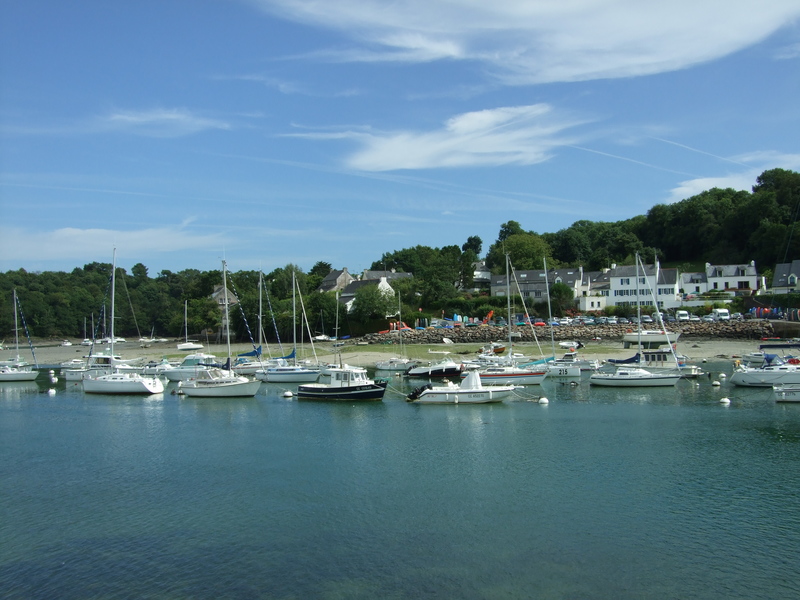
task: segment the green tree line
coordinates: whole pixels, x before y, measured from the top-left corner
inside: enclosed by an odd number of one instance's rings
[[[315,291],[332,266],[321,260],[307,273],[292,263],[264,275],[262,328],[270,340],[288,340],[301,321],[292,322],[292,277],[296,279],[311,332],[332,334],[334,325],[339,320],[339,335],[363,333],[399,311],[407,319],[456,314],[479,316],[505,308],[504,300],[464,291],[472,288],[473,263],[482,258],[493,273],[503,273],[507,254],[515,269],[540,269],[546,257],[549,267],[583,266],[587,270],[598,270],[616,264],[632,264],[634,255],[658,256],[664,265],[678,266],[745,263],[754,260],[761,274],[770,273],[774,265],[800,256],[800,236],[793,235],[800,208],[800,174],[780,168],[762,172],[750,192],[714,188],[677,203],[654,205],[646,214],[616,222],[577,221],[567,228],[551,233],[530,231],[514,220],[501,224],[497,238],[483,255],[483,240],[472,235],[460,246],[431,247],[417,246],[384,253],[370,268],[412,273],[414,277],[391,282],[400,298],[385,298],[368,286],[357,291],[353,312],[345,314],[333,294]],[[16,288],[28,327],[36,337],[82,337],[86,322],[86,336],[92,337],[91,322],[100,333],[110,299],[111,263],[91,263],[70,272],[29,273],[22,269],[0,273],[0,335],[8,341],[13,335],[12,289]],[[130,273],[118,268],[115,332],[121,336],[182,337],[184,329],[184,302],[188,303],[188,332],[193,338],[219,329],[222,314],[210,297],[215,287],[221,283],[221,272],[190,269],[177,272],[165,270],[150,278],[146,265],[134,264]],[[258,336],[259,273],[254,271],[229,272],[230,287],[235,290],[241,306],[231,314],[233,334],[242,339]]]

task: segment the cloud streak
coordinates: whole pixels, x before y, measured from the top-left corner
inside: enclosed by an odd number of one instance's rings
[[[425,132],[401,131],[379,133],[358,131],[331,133],[291,134],[295,136],[314,139],[350,139],[361,145],[359,149],[345,160],[349,168],[364,171],[385,171],[407,169],[425,169],[476,166],[526,165],[544,162],[550,157],[554,148],[575,142],[563,133],[568,129],[586,122],[577,118],[559,114],[548,104],[504,107],[460,114],[451,118],[439,129]]]
[[[426,62],[438,59],[480,61],[496,77],[510,84],[558,82],[637,76],[672,71],[722,57],[759,42],[800,16],[800,5],[794,0],[774,0],[764,5],[745,0],[678,0],[657,4],[632,0],[573,0],[569,2],[509,0],[488,3],[480,0],[453,0],[445,3],[426,0],[341,0],[333,3],[313,0],[248,0],[253,6],[286,19],[338,31],[360,45],[355,49],[329,51],[330,60],[375,62],[380,61]]]

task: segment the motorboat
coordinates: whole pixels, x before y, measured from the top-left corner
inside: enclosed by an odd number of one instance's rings
[[[405,371],[418,365],[416,361],[402,357],[392,357],[384,360],[377,361],[375,366],[377,370],[390,371]]]
[[[163,375],[170,381],[175,382],[195,377],[200,370],[207,367],[217,367],[221,366],[217,361],[217,357],[214,355],[200,352],[187,355],[177,367],[163,371]]]
[[[303,384],[298,387],[298,398],[303,399],[341,401],[380,401],[384,396],[388,382],[384,380],[376,381],[367,377],[367,369],[345,365],[340,367],[328,367],[330,382],[316,382]]]
[[[464,369],[464,364],[455,362],[452,358],[447,357],[436,363],[423,366],[419,365],[411,368],[406,371],[407,377],[424,378],[458,378]]]
[[[776,384],[772,386],[776,402],[800,402],[800,384]]]
[[[449,381],[443,385],[435,386],[428,384],[414,389],[407,397],[407,401],[419,404],[480,404],[501,402],[503,398],[507,397],[513,393],[516,388],[516,385],[498,385],[484,386],[477,371],[470,371],[464,379],[459,384]]]

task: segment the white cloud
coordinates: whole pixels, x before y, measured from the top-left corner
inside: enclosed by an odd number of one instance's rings
[[[332,3],[315,0],[248,0],[265,11],[293,20],[341,32],[361,45],[358,49],[331,53],[334,60],[397,61],[417,62],[444,59],[463,59],[483,62],[495,75],[509,83],[533,83],[625,77],[671,71],[728,55],[762,40],[800,16],[800,5],[794,0],[773,0],[765,4],[744,0],[679,0],[657,3],[634,0],[574,0],[570,1],[520,0],[456,0],[433,2],[426,0],[338,0]]]
[[[406,131],[382,133],[353,132],[321,135],[326,138],[349,138],[360,144],[361,148],[347,159],[348,167],[364,171],[382,171],[402,169],[426,169],[443,167],[492,166],[512,164],[535,164],[549,159],[553,148],[575,142],[562,136],[564,130],[582,123],[577,119],[558,114],[546,103],[526,106],[505,107],[455,115],[438,130],[423,132]],[[317,133],[307,137],[321,137]]]
[[[0,253],[4,264],[28,264],[33,262],[47,264],[54,261],[59,263],[72,262],[77,265],[95,261],[108,263],[113,247],[118,247],[120,256],[136,256],[136,263],[164,253],[192,250],[208,250],[212,248],[222,248],[226,243],[224,236],[218,233],[190,232],[185,224],[137,230],[119,230],[92,228],[86,229],[68,227],[50,231],[34,231],[21,228],[5,227],[0,228]],[[227,240],[228,245],[236,240]]]
[[[154,109],[139,111],[118,111],[96,118],[96,128],[101,131],[117,131],[152,137],[178,137],[191,134],[210,129],[230,129],[230,125],[224,122],[200,116],[185,109]]]

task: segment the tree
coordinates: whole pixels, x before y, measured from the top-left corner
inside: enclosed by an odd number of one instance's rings
[[[550,287],[549,293],[550,295],[552,308],[556,316],[563,316],[565,311],[573,307],[574,303],[574,292],[572,288],[563,283],[553,283]]]
[[[480,256],[482,248],[482,241],[480,237],[476,236],[470,236],[465,243],[461,248],[462,252],[473,251],[476,257]]]
[[[498,274],[505,271],[505,254],[508,254],[512,264],[515,269],[523,270],[538,269],[542,268],[544,258],[548,258],[548,262],[552,264],[558,262],[552,260],[552,250],[543,237],[533,233],[522,233],[512,235],[503,240],[492,245],[486,257],[486,265],[494,273]]]
[[[386,294],[378,288],[378,284],[371,284],[360,287],[356,291],[351,313],[356,320],[362,323],[366,323],[375,318],[383,318],[390,314],[394,314],[398,311],[394,305],[394,297],[390,294]]]

